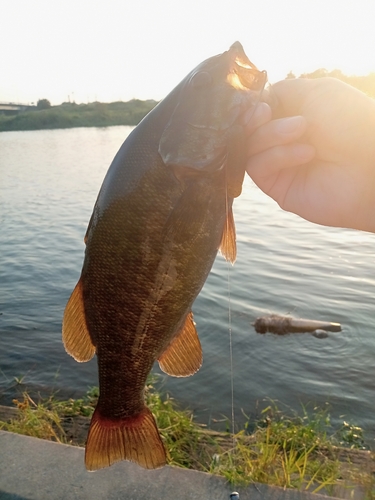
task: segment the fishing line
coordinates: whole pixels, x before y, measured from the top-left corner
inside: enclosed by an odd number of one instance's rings
[[[230,271],[230,263],[231,262],[227,261],[227,285],[228,307],[228,323],[229,339],[230,361],[230,369],[231,391],[231,415],[232,425],[233,445],[233,449],[235,445],[234,433],[235,435],[235,428],[234,405],[234,388],[233,365],[233,353],[232,330],[231,305],[231,294]],[[229,225],[228,214],[229,212],[227,187],[226,189],[226,205],[227,221],[226,220],[227,227],[227,231]]]
[[[231,294],[230,267],[229,259],[227,261],[227,286],[228,308],[228,322],[229,342],[230,364],[231,407],[232,437],[232,464],[234,461],[236,443],[235,432],[235,421],[234,398],[234,381],[233,358],[233,343],[232,326],[231,303]],[[229,220],[228,213],[229,215],[228,192],[228,183],[226,182],[225,198],[226,210],[226,226],[227,234],[229,234]],[[253,107],[249,120],[250,121],[261,99],[267,79],[265,71],[265,76],[264,83],[262,88],[259,93],[258,98]],[[239,500],[239,494],[235,490],[230,496],[230,500]],[[256,485],[254,484],[255,488],[259,491]]]
[[[227,286],[228,308],[228,322],[229,342],[230,364],[230,376],[231,398],[231,416],[232,438],[232,449],[231,453],[233,462],[234,457],[234,453],[236,444],[235,435],[235,422],[234,399],[234,386],[233,363],[233,352],[232,329],[231,306],[231,293],[230,270],[230,263],[227,259]],[[226,184],[225,198],[226,208],[226,226],[227,234],[229,234],[229,216],[228,218],[229,211],[228,196],[227,181]]]
[[[235,434],[235,426],[234,403],[234,388],[233,365],[233,357],[232,334],[231,305],[230,266],[229,260],[227,260],[227,280],[228,310],[228,322],[229,340],[230,362],[230,370],[231,392],[231,410],[232,432],[232,449],[231,453],[232,457],[232,464],[234,461],[234,455],[236,443]],[[226,223],[227,235],[229,228],[229,220],[228,216],[229,210],[228,201],[227,182],[226,184],[226,194],[225,198],[226,208]],[[239,500],[239,494],[234,491],[230,496],[230,500]]]
[[[229,340],[230,362],[230,369],[231,391],[231,415],[232,425],[233,447],[233,453],[234,451],[236,442],[235,437],[235,421],[234,398],[234,385],[233,362],[233,348],[232,329],[231,306],[231,293],[230,270],[230,264],[227,260],[227,285],[228,307],[228,324]],[[229,220],[228,213],[229,215],[228,192],[228,183],[226,182],[225,200],[226,206],[226,224],[227,234],[229,234]],[[257,100],[254,105],[249,119],[250,121],[261,99],[267,78],[265,72],[263,72],[265,75],[264,83],[262,88],[259,93]]]

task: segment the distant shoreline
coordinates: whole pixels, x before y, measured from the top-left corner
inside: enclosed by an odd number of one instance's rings
[[[17,131],[72,128],[77,127],[103,127],[123,125],[135,126],[155,107],[158,102],[154,100],[143,100],[134,99],[126,102],[120,101],[109,103],[96,102],[85,104],[79,104],[68,102],[52,107],[47,99],[41,99],[36,106],[25,110],[16,111],[11,115],[12,111],[0,110],[0,132],[9,131]],[[375,98],[375,71],[366,76],[347,76],[339,70],[327,71],[323,67],[311,73],[300,74],[299,78],[318,78],[327,77],[336,78],[356,88],[370,97]],[[292,71],[286,76],[286,80],[296,78]]]
[[[146,114],[154,108],[158,101],[151,100],[143,101],[135,99],[127,102],[120,101],[111,103],[103,103],[97,102],[86,104],[66,103],[56,106],[51,106],[46,109],[39,109],[36,107],[33,109],[19,112],[13,115],[0,114],[0,132],[11,131],[41,130],[50,129],[61,129],[79,127],[103,127],[121,125],[128,125],[133,126],[138,124]]]

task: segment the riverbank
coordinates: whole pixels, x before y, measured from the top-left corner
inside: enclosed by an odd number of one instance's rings
[[[58,106],[52,106],[45,109],[39,109],[36,107],[31,110],[25,111],[13,116],[9,116],[0,114],[0,132],[5,131],[17,131],[51,129],[82,127],[102,127],[120,125],[137,125],[142,118],[158,103],[153,100],[149,100],[143,101],[135,99],[127,102],[102,103],[98,102],[86,104],[64,103]]]
[[[254,482],[306,491],[336,495],[339,488],[357,488],[366,493],[368,499],[375,499],[375,467],[374,454],[368,451],[345,448],[337,445],[343,442],[343,435],[329,433],[328,416],[322,412],[309,416],[291,418],[280,413],[275,405],[271,405],[253,425],[252,434],[247,433],[247,426],[234,436],[229,433],[214,432],[195,422],[190,412],[178,409],[176,403],[166,395],[163,399],[150,383],[147,388],[147,403],[154,414],[167,451],[168,463],[175,466],[206,472],[224,477],[229,483],[246,485]],[[15,408],[0,407],[0,429],[67,444],[84,446],[91,415],[96,404],[98,393],[97,388],[92,388],[83,399],[60,401],[52,397],[47,400],[36,402],[25,392],[22,400],[15,400]],[[352,446],[356,445],[351,436]]]

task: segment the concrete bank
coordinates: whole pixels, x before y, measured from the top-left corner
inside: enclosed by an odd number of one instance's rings
[[[167,466],[158,470],[147,471],[129,462],[118,463],[109,468],[89,473],[84,467],[84,449],[6,432],[0,430],[0,500],[68,500],[72,499],[111,500],[228,500],[233,489],[221,478],[200,472]],[[240,500],[321,500],[327,497],[257,484],[238,490]]]

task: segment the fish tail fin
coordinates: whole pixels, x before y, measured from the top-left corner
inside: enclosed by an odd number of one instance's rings
[[[116,462],[123,460],[130,460],[147,469],[153,469],[164,466],[166,462],[166,456],[163,444],[153,416],[149,409],[146,406],[138,415],[121,419],[104,417],[100,413],[100,409],[97,407],[93,415],[86,444],[85,461],[86,468],[91,471],[109,466]]]

